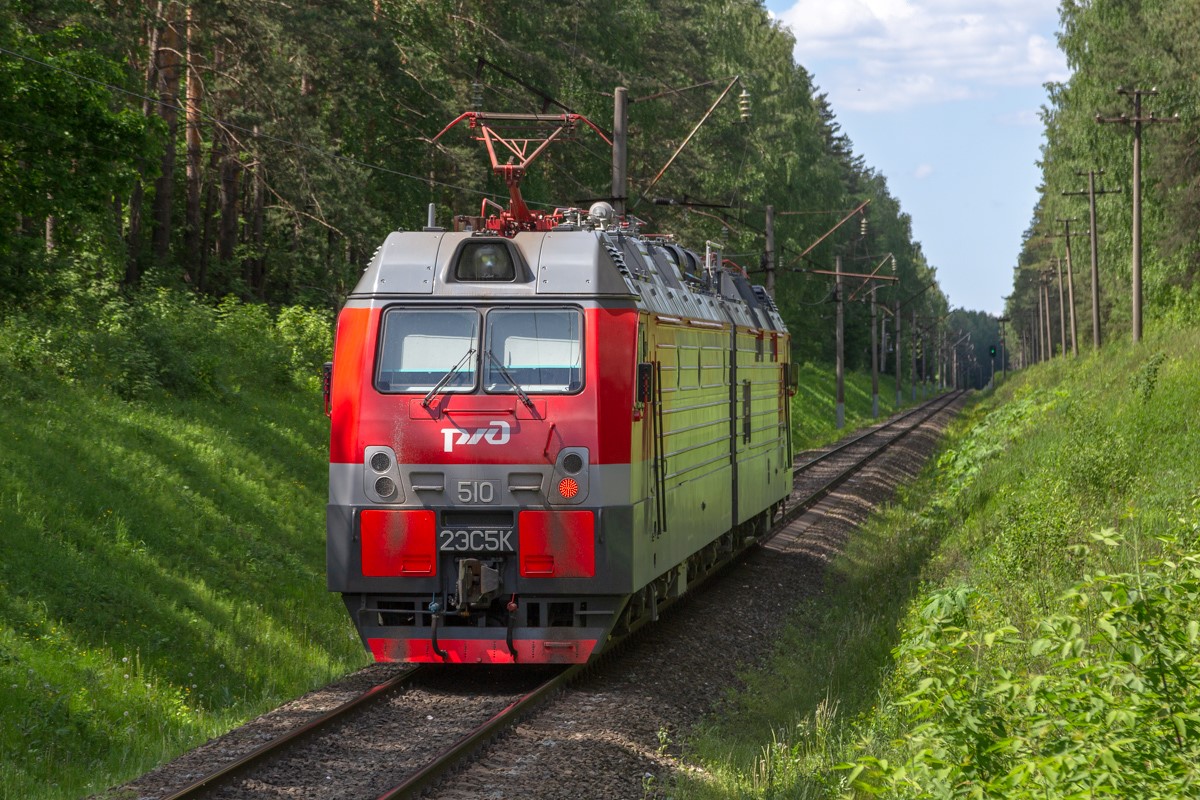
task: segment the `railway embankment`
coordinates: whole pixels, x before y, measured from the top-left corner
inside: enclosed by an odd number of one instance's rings
[[[1056,360],[1014,375],[971,405],[951,429],[940,458],[856,535],[827,573],[825,594],[797,611],[768,669],[749,677],[749,687],[682,745],[692,768],[679,774],[673,797],[953,797],[1194,796],[1200,771],[1200,519],[1200,331],[1172,331],[1075,359]]]

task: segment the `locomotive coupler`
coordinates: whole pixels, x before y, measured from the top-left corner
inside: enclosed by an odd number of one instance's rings
[[[472,558],[465,558],[457,561],[456,604],[460,614],[467,615],[472,607],[485,609],[501,590],[501,572],[493,564]]]

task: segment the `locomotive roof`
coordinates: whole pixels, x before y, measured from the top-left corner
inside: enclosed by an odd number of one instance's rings
[[[472,302],[532,299],[623,300],[666,318],[697,320],[782,331],[787,330],[777,309],[762,287],[752,286],[740,269],[703,269],[703,257],[671,243],[612,230],[568,228],[560,230],[520,232],[510,238],[478,232],[417,231],[389,233],[352,292],[351,299],[378,299],[423,298]],[[480,244],[504,247],[512,270],[506,278],[481,280],[463,271],[462,260]]]

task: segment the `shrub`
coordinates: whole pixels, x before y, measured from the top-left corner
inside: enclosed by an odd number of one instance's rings
[[[125,400],[146,399],[161,391],[180,397],[227,395],[253,385],[280,386],[294,379],[307,388],[316,388],[321,363],[328,359],[333,345],[329,312],[288,306],[275,315],[266,305],[246,303],[229,296],[213,307],[190,291],[159,286],[146,288],[131,297],[80,295],[66,303],[32,312],[19,311],[5,315],[0,325],[0,361],[19,374],[52,373],[62,380],[105,388]]]
[[[1022,637],[1014,627],[972,618],[980,605],[978,595],[963,586],[931,593],[907,637],[896,651],[903,691],[895,710],[912,724],[896,746],[904,756],[898,761],[865,756],[845,766],[858,789],[885,796],[916,798],[1002,797],[1051,799],[1102,795],[1120,797],[1195,797],[1200,779],[1200,587],[1200,523],[1194,519],[1159,540],[1163,552],[1129,573],[1088,575],[1063,596],[1061,612],[1040,619],[1031,638]],[[1112,530],[1092,534],[1093,547],[1117,548],[1122,541]],[[1014,659],[999,656],[1003,648],[1021,650],[1023,670],[998,666]]]

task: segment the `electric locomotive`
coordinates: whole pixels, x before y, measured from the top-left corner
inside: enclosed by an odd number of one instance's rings
[[[535,215],[522,202],[510,165],[492,165],[511,179],[512,206],[498,215],[456,218],[454,228],[391,233],[379,248],[339,316],[327,401],[332,424],[327,532],[328,588],[340,593],[364,644],[378,661],[469,663],[580,663],[600,652],[611,638],[657,616],[659,610],[764,533],[792,487],[789,398],[795,387],[787,330],[771,299],[709,246],[703,256],[662,237],[643,236],[632,218],[618,218],[608,203]],[[492,152],[495,118],[479,113],[470,119]]]

